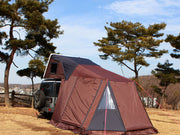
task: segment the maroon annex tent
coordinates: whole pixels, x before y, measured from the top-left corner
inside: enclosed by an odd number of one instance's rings
[[[61,79],[61,84],[57,101],[53,115],[50,123],[57,127],[63,129],[70,130],[76,133],[87,134],[105,134],[103,133],[117,135],[130,135],[141,134],[139,135],[148,134],[154,134],[158,132],[153,126],[142,104],[140,99],[135,85],[133,81],[104,69],[98,65],[87,59],[81,58],[61,56],[62,55],[52,54],[49,59],[48,65],[45,73],[43,78],[48,78]]]

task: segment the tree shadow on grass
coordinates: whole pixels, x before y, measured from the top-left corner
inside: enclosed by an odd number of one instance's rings
[[[33,125],[32,123],[24,122],[15,120],[11,120],[14,122],[19,125],[23,127],[25,127],[32,130],[33,131],[37,131],[37,132],[41,131],[45,131],[50,132],[47,134],[52,135],[73,135],[75,134],[68,131],[67,132],[63,130],[53,127],[43,127],[43,125],[39,126]]]

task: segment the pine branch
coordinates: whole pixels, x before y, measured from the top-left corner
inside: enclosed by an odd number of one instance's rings
[[[31,57],[34,59],[35,59],[29,52],[28,50],[28,53],[30,56]]]
[[[17,68],[19,68],[14,62],[13,60],[12,64],[13,62],[13,65]]]
[[[19,27],[25,27],[22,25],[13,25],[13,26],[10,24],[6,24],[4,25],[0,25],[0,28],[6,27],[6,26]]]
[[[138,69],[138,73],[139,71],[142,67],[141,65]]]
[[[0,58],[7,63],[7,55],[0,51]]]
[[[134,70],[128,66],[128,65],[123,62],[119,62],[121,63],[129,69],[134,72],[136,70]]]

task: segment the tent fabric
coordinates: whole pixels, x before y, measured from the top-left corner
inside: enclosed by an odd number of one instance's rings
[[[70,76],[74,70],[78,65],[98,65],[93,62],[89,60],[84,58],[80,58],[70,57],[58,55],[51,55],[51,59],[49,59],[57,63],[61,63],[61,65],[57,67],[62,69],[59,71],[64,71],[64,75],[63,79],[64,78],[67,80]],[[45,77],[46,79],[46,76]]]
[[[54,54],[50,56],[50,58],[43,78],[55,78],[61,79],[61,84],[57,101],[53,115],[50,123],[57,127],[62,129],[71,130],[75,133],[88,134],[103,134],[106,128],[106,134],[116,135],[120,135],[127,134],[125,135],[146,134],[154,134],[158,132],[153,126],[142,104],[140,99],[135,85],[133,81],[109,71],[104,69],[90,60],[81,58],[69,57]],[[57,63],[57,69],[56,74],[51,74],[51,63]],[[107,106],[108,104],[112,104],[111,108]],[[106,95],[106,98],[103,96]]]
[[[50,60],[45,72],[44,77],[45,78],[61,79],[64,79],[65,78],[64,71],[62,64],[63,63],[58,62],[53,59]],[[57,63],[57,67],[58,71],[57,69],[56,74],[52,74],[51,71],[51,63]]]
[[[124,77],[118,75],[114,73],[104,69],[98,65],[91,61],[87,59],[82,58],[70,57],[58,55],[51,55],[49,61],[47,68],[45,72],[44,78],[48,78],[63,79],[68,80],[68,79],[71,75],[74,76],[92,78],[109,79],[107,80],[117,81],[127,82],[132,81]],[[57,69],[58,69],[56,74],[51,74],[50,71],[51,67],[51,63],[57,63],[58,65]]]
[[[126,78],[116,74],[107,70],[106,70],[99,66],[85,65],[79,65],[73,73],[72,75],[74,76],[83,77],[99,78],[105,80],[115,81],[116,83],[116,81],[127,82],[132,82],[132,81]]]

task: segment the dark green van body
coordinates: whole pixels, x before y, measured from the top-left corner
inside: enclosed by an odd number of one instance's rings
[[[39,96],[35,96],[36,102],[35,100],[35,105],[38,106],[34,108],[38,109],[41,113],[53,113],[54,111],[54,110],[56,103],[60,87],[61,83],[61,81],[59,80],[50,79],[46,79],[42,81],[40,85]]]

